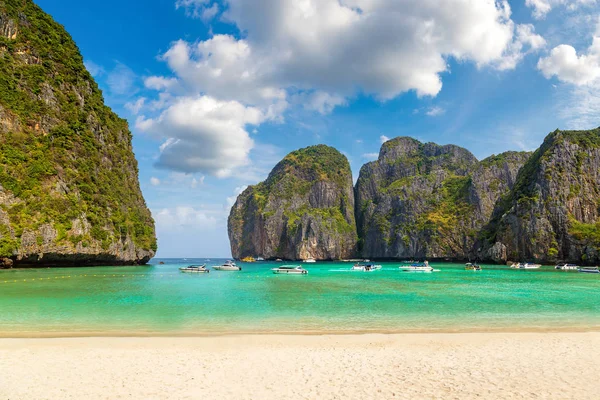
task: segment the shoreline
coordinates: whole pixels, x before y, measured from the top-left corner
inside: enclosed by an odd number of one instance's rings
[[[97,338],[211,338],[235,337],[296,336],[302,337],[327,336],[356,336],[379,335],[395,336],[400,335],[444,335],[467,334],[548,334],[571,333],[600,333],[600,326],[584,327],[505,327],[493,328],[487,327],[475,328],[439,329],[416,329],[394,330],[377,329],[371,330],[330,330],[280,331],[275,330],[267,331],[238,331],[216,332],[172,331],[161,332],[133,331],[88,331],[84,332],[68,331],[44,332],[32,332],[20,333],[0,331],[0,340],[11,339],[42,339]]]
[[[307,399],[426,399],[455,398],[466,399],[491,398],[595,399],[600,391],[600,381],[591,379],[589,374],[598,368],[597,349],[600,345],[600,332],[558,333],[466,333],[327,335],[264,335],[209,337],[166,337],[18,339],[0,339],[0,398],[77,399],[149,398],[154,399]]]

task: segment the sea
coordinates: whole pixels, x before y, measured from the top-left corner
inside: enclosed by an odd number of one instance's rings
[[[300,334],[390,332],[445,332],[581,330],[598,330],[600,326],[600,275],[555,270],[551,265],[535,270],[514,270],[505,266],[483,265],[483,271],[467,271],[462,264],[432,263],[435,273],[400,272],[398,263],[382,263],[383,269],[373,272],[351,271],[352,262],[326,262],[302,265],[310,271],[308,275],[274,275],[270,269],[282,264],[273,262],[238,263],[243,269],[238,272],[212,271],[207,274],[187,274],[179,271],[180,267],[195,264],[220,265],[225,259],[153,259],[148,266],[0,270],[0,336],[11,337],[71,336],[146,336],[293,333]]]

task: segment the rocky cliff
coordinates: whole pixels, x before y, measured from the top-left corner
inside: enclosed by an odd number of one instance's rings
[[[522,169],[519,174],[514,188],[499,206],[490,225],[487,246],[483,256],[501,262],[509,260],[529,260],[543,262],[568,261],[582,263],[598,263],[600,259],[600,128],[589,131],[556,131],[550,134]]]
[[[476,247],[482,230],[488,223],[498,200],[511,189],[515,182],[518,171],[528,158],[529,154],[512,152],[494,156],[480,162],[467,150],[453,145],[440,146],[432,143],[423,144],[414,139],[401,137],[387,142],[382,146],[378,160],[365,165],[361,170],[355,191],[356,199],[356,214],[361,254],[367,258],[436,258],[467,259],[476,256]]]
[[[354,198],[352,176],[349,163],[345,157],[336,150],[328,146],[318,145],[292,152],[276,165],[265,182],[247,188],[238,198],[231,211],[228,222],[228,229],[233,257],[259,256],[269,260],[278,258],[294,260],[312,258],[323,260],[348,258],[355,255],[357,240],[354,212]]]
[[[139,188],[137,163],[132,152],[131,134],[126,123],[105,106],[101,92],[84,66],[82,56],[68,33],[30,0],[0,0],[0,257],[5,264],[62,265],[130,264],[144,263],[153,256],[156,246],[153,221]]]

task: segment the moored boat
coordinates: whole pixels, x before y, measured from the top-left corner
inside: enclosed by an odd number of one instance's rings
[[[425,263],[412,263],[414,264],[400,266],[399,269],[404,272],[432,272],[435,270],[429,265],[428,261],[423,262]]]
[[[302,261],[305,263],[316,263],[316,260],[313,258],[308,258]]]
[[[363,265],[359,264],[355,264],[351,269],[353,271],[372,272],[372,271],[381,270],[382,266],[381,265],[369,264]]]
[[[179,268],[180,271],[188,273],[207,273],[211,272],[206,268],[206,265],[202,264],[204,265],[191,265],[187,267],[183,267]]]
[[[465,267],[465,270],[481,271],[482,267],[477,264],[469,263],[467,263]]]
[[[257,260],[253,257],[250,256],[246,257],[245,257],[241,259],[242,262],[251,263],[255,262]]]
[[[301,275],[305,275],[309,272],[300,266],[293,266],[285,265],[280,267],[274,268],[272,270],[274,274],[288,274]]]
[[[264,261],[266,260],[262,257],[258,257],[257,256],[256,261]]]
[[[213,269],[220,271],[240,271],[243,269],[242,268],[236,265],[234,261],[228,260],[223,264],[219,266],[214,266]]]
[[[560,270],[578,270],[580,267],[574,264],[568,264],[564,263],[566,264],[560,264],[556,266],[555,265],[555,269]]]
[[[599,274],[600,272],[599,268],[597,266],[595,267],[582,267],[577,270],[581,273],[590,273]]]
[[[518,263],[511,265],[510,269],[511,268],[516,269],[538,269],[542,266],[540,264],[526,263]]]

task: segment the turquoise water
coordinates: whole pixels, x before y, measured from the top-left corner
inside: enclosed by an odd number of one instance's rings
[[[303,265],[311,272],[306,276],[273,275],[270,270],[276,263],[243,264],[242,272],[224,272],[212,271],[208,274],[185,274],[178,271],[179,267],[203,260],[165,260],[166,264],[141,267],[112,267],[16,270],[0,271],[0,335],[105,334],[199,334],[282,332],[390,332],[519,329],[600,329],[600,275],[558,271],[549,266],[538,270],[514,270],[498,266],[485,266],[481,272],[465,271],[463,265],[432,264],[439,272],[424,274],[399,272],[397,263],[383,263],[383,270],[369,273],[349,271],[351,263],[320,263]],[[207,265],[217,265],[223,260],[213,260]]]

